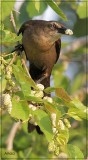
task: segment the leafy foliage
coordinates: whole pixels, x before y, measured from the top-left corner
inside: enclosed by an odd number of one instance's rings
[[[84,70],[85,66],[81,61],[81,68],[78,63],[77,71],[72,81],[68,76],[64,74],[73,63],[69,63],[70,60],[79,59],[86,53],[86,48],[85,49],[85,45],[75,52],[66,55],[69,61],[62,61],[58,63],[54,68],[53,72],[53,76],[55,87],[50,87],[43,90],[39,89],[36,83],[32,79],[28,73],[23,62],[26,60],[22,57],[18,56],[17,53],[5,53],[2,47],[2,56],[0,57],[1,67],[0,65],[1,75],[1,87],[0,94],[1,92],[2,118],[2,125],[3,123],[2,132],[3,136],[2,137],[2,158],[16,158],[14,159],[27,158],[52,158],[54,153],[56,158],[60,156],[61,153],[65,153],[66,156],[71,159],[85,159],[82,151],[86,154],[84,149],[86,144],[85,140],[85,121],[87,118],[86,96],[84,90],[80,90],[86,85],[85,80],[86,78]],[[58,4],[52,0],[50,1],[39,2],[34,1],[24,2],[22,8],[23,6],[23,15],[26,14],[30,17],[34,16],[39,15],[44,12],[48,4],[62,19],[67,20],[66,16],[60,8],[62,8],[65,12],[69,10],[71,12],[68,14],[73,13],[72,7],[74,10],[74,15],[80,18],[76,17],[76,21],[73,20],[73,29],[75,34],[74,37],[78,36],[77,30],[75,31],[74,25],[79,24],[79,26],[86,16],[85,12],[81,12],[86,9],[86,3],[80,2],[80,5],[72,2],[73,3],[68,4],[68,2],[62,4],[61,2]],[[13,152],[15,152],[15,156],[4,154],[7,150],[5,149],[6,145],[5,142],[13,123],[16,119],[16,121],[22,120],[22,129],[18,132],[14,141],[14,148]],[[16,42],[21,40],[21,37],[17,37],[13,31],[6,29],[6,25],[2,25],[0,28],[2,42],[2,46],[7,49],[7,45],[10,49],[10,46],[15,45]],[[8,2],[9,4],[8,10],[5,12],[7,5],[5,1],[2,1],[2,19],[3,23],[9,23],[7,18],[12,10],[14,5],[14,1]],[[44,133],[45,137],[38,135],[35,131],[29,135],[27,131],[27,124],[29,120],[33,125],[38,125]],[[53,95],[51,99],[48,97],[43,97],[45,93],[50,93]],[[67,42],[62,44],[63,47],[68,45]],[[79,35],[84,35],[84,31],[83,33],[79,31]],[[6,102],[5,97],[9,95]],[[18,16],[20,20],[22,14]],[[74,127],[75,122],[77,126]],[[47,152],[48,149],[51,153]],[[26,3],[26,9],[24,3]],[[81,84],[81,82],[83,76],[83,80]],[[78,62],[73,62],[76,64]],[[82,93],[80,97],[80,92]],[[9,114],[8,116],[7,111]]]

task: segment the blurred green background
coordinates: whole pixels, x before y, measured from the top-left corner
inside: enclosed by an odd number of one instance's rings
[[[69,20],[65,21],[57,14],[53,10],[48,4],[46,1],[25,1],[27,0],[21,1],[7,1],[3,0],[2,2],[1,9],[2,9],[1,16],[2,23],[4,24],[5,29],[14,32],[14,30],[10,20],[10,13],[12,9],[13,11],[17,29],[18,31],[22,23],[30,19],[34,19],[51,20],[58,21],[63,24],[67,27],[73,30],[74,34],[70,37],[68,36],[62,37],[62,45],[61,54],[59,59],[57,63],[53,69],[51,79],[51,86],[62,87],[69,93],[69,95],[78,97],[80,101],[87,105],[87,95],[88,97],[87,90],[87,74],[88,76],[87,67],[87,51],[88,45],[87,47],[88,42],[87,39],[88,27],[87,23],[88,17],[87,9],[88,5],[87,1],[69,1],[63,0],[55,1],[59,6],[67,17],[68,19]],[[21,158],[26,159],[30,157],[31,158],[43,159],[54,158],[53,154],[49,153],[47,147],[47,142],[44,136],[40,135],[37,134],[35,130],[32,134],[28,134],[27,129],[27,125],[23,124],[22,128],[18,130],[16,135],[14,139],[13,149],[15,153],[12,157],[12,158],[19,159]],[[74,121],[72,118],[72,127],[70,133],[70,143],[75,145],[79,147],[83,152],[85,156],[86,159],[87,157],[87,147],[88,141],[86,135],[87,137],[87,122],[85,121],[78,123],[80,122]],[[8,115],[6,111],[2,112],[1,122],[2,126],[1,130],[2,142],[1,147],[3,148],[2,151],[5,151],[7,147],[6,141],[12,127],[14,123],[14,120]],[[14,43],[13,46],[8,46],[6,43],[2,48],[2,52],[6,52],[11,51],[11,50],[15,45]],[[11,155],[10,155],[5,154],[4,157],[5,159],[10,157],[11,159]]]

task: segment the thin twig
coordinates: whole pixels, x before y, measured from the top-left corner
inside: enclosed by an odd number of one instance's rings
[[[29,73],[28,69],[25,63],[24,59],[21,60],[24,67],[29,77],[31,77]]]
[[[8,152],[9,151],[13,149],[13,141],[18,130],[18,128],[19,130],[21,126],[21,122],[16,122],[18,123],[14,123],[12,127],[10,132],[6,141],[7,147]]]
[[[13,57],[9,63],[6,68],[7,71],[8,69],[8,67],[13,64],[13,63],[16,59],[17,54],[14,54]]]
[[[14,19],[13,12],[11,10],[10,22],[11,20],[15,33],[17,34],[16,24]]]

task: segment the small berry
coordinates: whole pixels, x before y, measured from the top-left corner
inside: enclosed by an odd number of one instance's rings
[[[44,90],[44,85],[40,84],[37,84],[38,89],[42,91]]]
[[[53,103],[53,99],[51,97],[45,96],[43,99],[48,101],[49,103]]]
[[[56,130],[57,130],[54,126],[52,129],[54,134],[55,132],[56,134]]]
[[[43,91],[40,91],[35,93],[35,97],[37,97],[42,98],[44,95]]]
[[[34,96],[36,92],[37,91],[31,90],[31,95]]]
[[[4,97],[4,105],[8,106],[11,102],[11,98],[9,94],[5,94]]]

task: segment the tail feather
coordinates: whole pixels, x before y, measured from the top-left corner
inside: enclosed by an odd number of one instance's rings
[[[37,68],[33,65],[31,63],[30,68],[30,74],[33,80],[36,81],[37,81],[42,78],[43,75],[44,77],[44,71]],[[33,131],[35,128],[38,134],[43,134],[43,133],[38,125],[36,126],[32,124],[29,122],[28,123],[28,131],[29,133]],[[50,76],[46,78],[41,81],[41,84],[45,85],[44,86],[44,88],[46,88],[50,86]],[[44,96],[48,95],[46,93],[45,92]],[[48,96],[50,96],[49,93]]]

